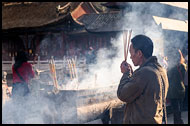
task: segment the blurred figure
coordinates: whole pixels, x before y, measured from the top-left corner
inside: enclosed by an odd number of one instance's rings
[[[15,58],[15,63],[12,67],[13,77],[13,87],[12,92],[13,98],[17,97],[18,96],[22,97],[28,94],[29,93],[28,84],[30,79],[34,77],[34,72],[32,68],[32,65],[26,61],[28,61],[28,59],[27,54],[23,51],[19,51],[16,57]]]
[[[188,111],[188,55],[186,55],[185,59],[187,67],[187,71],[186,71],[184,79],[185,91],[185,96],[183,104],[183,110]]]
[[[24,123],[24,116],[26,111],[24,106],[26,102],[26,96],[28,96],[29,92],[29,86],[28,88],[29,80],[34,77],[34,71],[32,69],[32,65],[26,61],[28,61],[28,59],[27,55],[24,51],[20,51],[17,54],[16,58],[15,56],[15,63],[12,67],[13,77],[12,94],[13,102],[15,109],[13,113],[15,121],[15,123]]]
[[[180,50],[177,51],[179,52],[176,52],[175,58],[177,61],[174,66],[169,69],[168,72],[168,77],[170,86],[169,87],[168,91],[168,95],[167,97],[170,101],[173,112],[174,118],[174,124],[184,124],[183,119],[182,121],[181,115],[182,103],[185,96],[185,92],[184,79],[185,73],[187,70],[186,71],[185,59],[184,59],[182,54]]]
[[[156,56],[152,56],[153,50],[153,44],[152,40],[148,37],[144,35],[136,35],[131,41],[130,49],[129,49],[131,56],[132,61],[134,65],[135,66],[139,66],[139,68],[133,72],[131,65],[129,64],[125,61],[122,62],[120,68],[123,75],[120,81],[120,83],[118,87],[117,94],[118,98],[122,101],[127,103],[126,104],[124,115],[124,123],[127,124],[162,124],[163,122],[163,117],[166,112],[165,110],[165,101],[169,85],[166,71],[158,62]]]
[[[87,51],[85,55],[86,55],[86,64],[90,64],[95,62],[95,57],[96,57],[94,49],[90,46],[88,51]]]

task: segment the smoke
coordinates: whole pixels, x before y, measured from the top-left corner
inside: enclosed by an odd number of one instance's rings
[[[115,84],[118,85],[120,78],[122,75],[120,71],[120,65],[123,60],[124,60],[123,45],[123,38],[122,34],[119,34],[116,38],[112,38],[111,41],[112,47],[110,48],[102,48],[97,52],[97,56],[96,59],[97,63],[96,64],[92,64],[89,68],[89,74],[88,72],[86,79],[85,77],[79,85],[79,89],[82,89],[87,88],[85,89],[93,88],[104,87]],[[131,60],[128,54],[128,58],[127,60],[132,64]],[[96,85],[93,84],[94,81],[95,83],[95,78],[96,80]],[[114,57],[112,56],[114,53]],[[88,83],[91,82],[92,84]],[[95,77],[96,75],[96,78]]]
[[[116,37],[111,39],[111,48],[102,48],[97,52],[96,59],[96,63],[89,65],[89,69],[88,73],[81,75],[82,74],[77,75],[82,77],[79,84],[75,78],[72,82],[69,77],[63,77],[61,72],[57,72],[57,76],[61,75],[58,81],[60,85],[65,83],[67,83],[61,86],[62,90],[68,90],[79,91],[83,90],[90,91],[92,96],[89,96],[89,92],[83,95],[89,98],[105,101],[105,96],[108,96],[112,99],[117,98],[117,88],[122,75],[120,69],[120,65],[124,58],[124,54],[123,35],[121,31]],[[131,29],[133,30],[131,38],[139,34],[143,34],[146,35],[152,39],[154,44],[154,48],[153,55],[158,56],[161,54],[167,56],[170,62],[175,62],[175,55],[171,52],[177,49],[182,49],[183,43],[189,39],[186,34],[173,31],[163,31],[160,25],[158,26],[155,22],[152,16],[144,13],[148,11],[152,11],[161,15],[167,12],[167,8],[163,6],[156,10],[157,6],[153,5],[147,9],[146,3],[130,3],[132,7],[132,11],[126,12],[123,17],[124,17],[122,26],[126,29]],[[51,98],[48,98],[43,95],[36,96],[39,92],[34,94],[34,96],[30,97],[20,102],[25,104],[22,108],[22,114],[17,116],[21,119],[21,121],[25,120],[25,123],[75,123],[78,121],[73,120],[76,115],[76,108],[78,104],[86,106],[88,103],[85,97],[83,102],[79,97],[79,95],[73,94],[58,96],[58,95]],[[50,56],[53,55],[53,49],[59,49],[62,45],[62,39],[61,35],[55,36],[51,36],[47,35],[41,43],[40,49],[42,54]],[[12,103],[12,101],[6,103],[3,107],[3,111],[2,115],[3,123],[5,123],[14,119],[19,123],[15,116],[11,113],[17,108]],[[128,53],[127,62],[132,65],[133,70],[139,68],[134,66],[130,58],[130,53]],[[52,52],[42,52],[47,47],[52,48]],[[80,119],[86,120],[83,118],[91,118],[84,114],[82,118],[81,115],[77,115]],[[54,42],[60,42],[59,46],[54,48],[52,46]],[[81,73],[80,69],[78,69],[78,73]],[[40,82],[36,81],[37,86]],[[173,14],[168,17],[171,17],[175,14],[171,13]],[[46,76],[43,80],[47,80]],[[160,57],[159,61],[163,60]],[[182,16],[180,13],[177,15]],[[79,61],[80,57],[76,60]]]
[[[59,59],[62,58],[60,54],[59,56],[59,51],[58,54],[54,53],[58,51],[56,50],[62,51],[63,44],[62,41],[63,43],[63,38],[61,33],[55,33],[53,34],[49,33],[43,37],[45,38],[40,42],[39,51],[40,55],[45,56],[50,59],[52,55],[53,56],[54,56],[55,59]],[[47,51],[48,49],[48,53]]]
[[[45,104],[46,99],[43,99],[43,101],[36,101],[39,99],[35,97],[30,96],[32,97],[24,97],[16,99],[16,101],[15,102],[12,98],[11,100],[6,102],[3,106],[2,113],[2,123],[5,124],[24,124],[28,123],[35,124],[42,124],[43,122],[43,118],[41,114],[42,114],[43,110],[42,111],[43,107],[45,109],[49,103],[47,104]]]
[[[136,3],[134,2],[129,2],[132,7],[132,11],[127,13],[126,11],[125,16],[124,27],[133,29],[133,35],[142,34],[146,35],[152,39],[153,40],[154,48],[153,55],[157,56],[159,62],[164,66],[163,59],[164,58],[160,56],[166,56],[168,59],[168,64],[169,62],[168,68],[174,67],[173,66],[178,62],[176,58],[175,59],[176,54],[175,52],[179,49],[183,50],[185,43],[187,43],[188,39],[188,33],[178,31],[170,30],[163,30],[162,28],[162,24],[158,25],[157,25],[152,17],[153,16],[158,16],[173,19],[183,20],[187,20],[188,18],[188,11],[183,9],[178,8],[174,9],[170,9],[173,7],[167,5],[163,5],[159,3],[149,2],[144,3],[146,2],[141,3],[141,2]],[[175,28],[175,26],[177,24],[173,24]],[[151,6],[147,6],[147,4],[149,5]]]
[[[159,63],[164,66],[165,65],[163,59],[164,58],[160,56],[164,56],[168,57],[169,63],[169,68],[173,66],[172,62],[176,64],[176,55],[174,52],[175,50],[180,49],[184,46],[184,42],[188,40],[186,34],[180,32],[169,30],[163,30],[161,26],[162,25],[157,25],[153,18],[151,14],[150,15],[151,11],[156,14],[161,15],[167,14],[166,18],[170,18],[175,14],[170,10],[169,12],[167,7],[166,6],[162,6],[158,7],[154,4],[147,9],[146,3],[133,3],[131,4],[132,8],[132,12],[126,12],[124,15],[124,20],[122,19],[124,23],[123,25],[123,29],[132,29],[133,31],[132,38],[137,35],[139,34],[143,34],[151,38],[153,42],[154,46],[153,56],[157,56],[158,60]],[[123,38],[122,33],[120,33],[115,37],[117,38],[112,38],[111,42],[112,44],[112,48],[103,48],[98,51],[96,59],[97,60],[97,64],[93,64],[90,68],[89,72],[87,75],[79,85],[79,89],[83,89],[98,88],[105,87],[110,85],[118,85],[121,77],[122,75],[120,71],[120,65],[123,60],[124,60],[123,51]],[[134,70],[138,68],[133,65],[130,58],[130,54],[129,53],[127,60],[132,66]],[[112,89],[112,96],[116,96],[116,94],[117,86],[116,86],[114,92]],[[95,75],[97,75],[96,85],[94,84],[93,83],[95,79]],[[177,15],[181,18],[183,14],[178,13]],[[110,58],[109,55],[113,54],[114,52],[115,56]],[[159,8],[156,10],[154,10],[154,8]],[[112,49],[114,48],[115,50]]]
[[[91,87],[94,87],[94,85],[88,85],[88,82],[93,82],[94,78],[94,77],[97,73],[97,83],[95,87],[107,86],[114,83],[117,85],[119,84],[119,81],[122,75],[120,71],[120,65],[121,63],[124,59],[124,54],[123,35],[121,31],[116,37],[111,39],[112,48],[103,48],[98,51],[96,59],[97,60],[97,64],[93,64],[90,68],[88,75],[82,82],[79,86],[81,88],[87,86],[87,89]],[[145,6],[146,3],[136,4],[139,6],[135,6],[133,2],[132,7],[132,11],[130,12],[125,12],[122,26],[123,24],[123,29],[131,29],[133,30],[131,38],[139,34],[144,34],[148,36],[153,40],[154,44],[154,50],[153,55],[158,55],[159,53],[163,53],[163,44],[164,40],[163,35],[161,29],[157,26],[152,17],[152,16],[145,14],[143,15],[138,12],[144,10]],[[131,65],[134,70],[138,68],[134,66],[130,58],[130,53],[128,52],[127,62],[131,64]],[[115,54],[115,56],[110,58],[109,56],[113,54]]]
[[[69,91],[69,92],[65,91],[58,94],[54,94],[51,89],[51,91],[49,91],[41,87],[36,86],[40,84],[36,84],[32,83],[34,87],[30,87],[30,89],[31,93],[28,95],[24,97],[17,97],[16,99],[12,99],[6,102],[2,107],[2,123],[5,124],[55,124],[62,123],[60,124],[71,123],[77,123],[77,112],[76,101],[77,97],[76,96],[76,92]]]

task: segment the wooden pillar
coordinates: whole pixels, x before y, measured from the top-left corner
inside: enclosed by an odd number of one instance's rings
[[[25,41],[26,39],[25,43],[26,41],[26,50],[28,54],[28,36],[27,32],[25,36],[26,37]]]
[[[99,47],[102,48],[102,37],[99,38],[99,43],[100,43]]]
[[[63,33],[62,40],[63,40],[62,43],[62,52],[61,50],[62,55],[65,55],[66,54],[66,50],[65,46],[66,42],[66,36],[63,31],[62,35]]]
[[[12,59],[12,65],[15,63],[14,58],[13,56]]]

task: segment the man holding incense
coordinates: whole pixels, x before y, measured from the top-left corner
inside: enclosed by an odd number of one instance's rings
[[[165,101],[167,94],[169,85],[166,70],[158,63],[157,58],[156,56],[152,56],[153,50],[153,44],[152,40],[148,37],[144,35],[136,35],[131,41],[131,43],[129,51],[131,56],[129,57],[131,58],[134,65],[135,66],[139,66],[139,68],[133,72],[131,65],[125,61],[122,62],[120,68],[123,75],[120,81],[117,92],[117,95],[120,100],[126,102],[126,104],[124,112],[124,120],[123,120],[125,124],[162,124],[163,115],[166,113],[165,105]]]

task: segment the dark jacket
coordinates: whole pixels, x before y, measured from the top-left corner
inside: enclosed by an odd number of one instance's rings
[[[172,99],[180,99],[184,98],[185,94],[185,90],[184,81],[185,72],[187,71],[185,64],[179,64],[175,66],[170,69],[169,69],[168,73],[168,77],[170,85],[169,90],[168,88],[168,93],[167,98]],[[180,74],[181,71],[181,76]],[[179,71],[180,69],[180,73]]]
[[[136,70],[135,71],[131,77],[128,73],[123,74],[122,78],[121,78],[117,93],[119,99],[122,101],[126,102],[126,107],[124,115],[124,123],[129,124],[161,124],[162,122],[163,113],[162,100],[162,93],[161,76],[165,87],[165,99],[167,94],[169,83],[168,85],[168,80],[166,70],[162,68],[162,66],[157,62],[157,58],[154,56],[152,56],[140,67]]]

